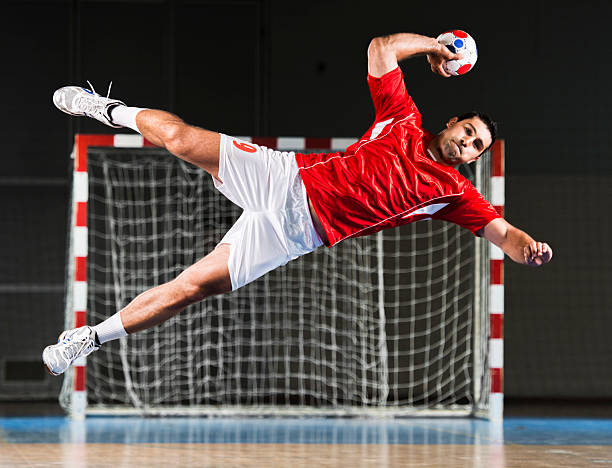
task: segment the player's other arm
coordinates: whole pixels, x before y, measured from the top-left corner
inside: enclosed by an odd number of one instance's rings
[[[443,63],[447,60],[452,60],[461,58],[461,54],[454,54],[445,46],[439,43],[435,38],[409,33],[399,33],[393,35],[377,37],[372,40],[368,48],[368,73],[374,77],[380,77],[397,67],[399,61],[412,57],[426,54],[431,67],[432,71],[445,77],[452,76],[446,72],[443,67]]]
[[[502,218],[498,218],[492,221],[479,231],[479,234],[502,249],[511,259],[518,263],[533,266],[539,266],[548,262],[552,259],[553,252],[549,245],[546,243],[536,241],[523,231],[513,226]]]

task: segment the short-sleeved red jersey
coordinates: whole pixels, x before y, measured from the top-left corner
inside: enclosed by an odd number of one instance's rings
[[[328,247],[348,238],[368,235],[381,230],[428,218],[441,219],[455,223],[475,233],[500,215],[479,193],[470,183],[453,168],[436,162],[427,152],[427,147],[434,135],[421,128],[421,115],[406,90],[401,71],[399,67],[379,78],[368,76],[368,82],[376,113],[375,121],[359,141],[347,148],[345,152],[295,155],[307,193],[328,237]]]

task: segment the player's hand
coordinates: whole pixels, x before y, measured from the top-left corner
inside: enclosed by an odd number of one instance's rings
[[[449,60],[458,60],[462,58],[462,54],[457,54],[452,52],[445,46],[439,43],[436,50],[427,54],[427,59],[431,67],[431,71],[444,77],[451,77],[452,75],[447,72],[444,68],[444,63]]]
[[[527,265],[534,266],[539,266],[543,264],[548,263],[552,258],[553,252],[550,246],[546,243],[538,242],[534,241],[529,244],[525,246],[523,250],[524,254],[524,258]]]

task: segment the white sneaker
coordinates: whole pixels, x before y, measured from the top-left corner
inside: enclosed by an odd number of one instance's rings
[[[47,346],[44,350],[42,354],[43,361],[48,371],[53,375],[59,375],[65,372],[72,363],[80,357],[84,357],[99,349],[99,345],[96,344],[94,330],[88,326],[78,328],[65,331],[59,336],[58,343],[54,345]]]
[[[113,128],[121,128],[121,126],[113,123],[109,111],[117,105],[126,105],[121,101],[104,97],[96,93],[90,82],[91,90],[75,86],[67,86],[56,90],[53,96],[53,102],[57,108],[66,113],[75,116],[87,116],[95,119]]]

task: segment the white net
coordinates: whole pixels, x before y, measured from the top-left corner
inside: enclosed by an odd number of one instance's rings
[[[87,359],[88,412],[136,411],[142,413],[273,413],[318,412],[332,414],[380,412],[402,414],[428,410],[471,414],[487,406],[486,342],[488,322],[485,311],[486,251],[471,233],[449,223],[423,221],[372,236],[348,240],[330,249],[321,248],[228,295],[209,298],[159,326],[104,345]],[[88,155],[89,192],[88,323],[94,325],[110,316],[147,288],[169,281],[212,249],[241,212],[216,191],[208,174],[157,149],[90,148]],[[60,402],[70,408],[72,376],[67,375]],[[67,328],[73,325],[70,287],[67,300]],[[488,166],[481,164],[479,170],[488,176]]]

